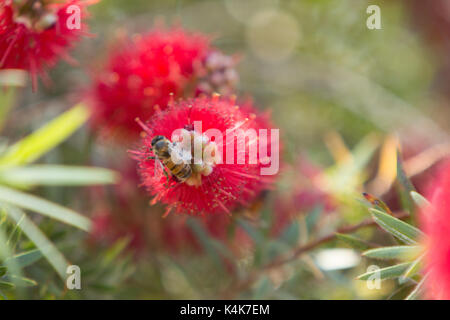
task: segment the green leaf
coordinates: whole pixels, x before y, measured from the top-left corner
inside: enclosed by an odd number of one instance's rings
[[[9,244],[8,243],[5,231],[3,230],[3,226],[0,226],[0,260],[3,260],[3,262],[8,269],[8,272],[19,275],[23,274],[21,269],[14,260],[9,259],[12,255],[12,250]]]
[[[415,191],[411,191],[410,194],[413,200],[419,208],[425,208],[431,205],[429,201],[424,197]]]
[[[30,287],[38,285],[36,284],[38,283],[34,280],[29,278],[16,276],[14,275],[10,275],[7,277],[14,281],[14,283],[16,286],[23,287]]]
[[[0,277],[4,276],[5,275],[7,271],[7,267],[1,266],[0,267]]]
[[[362,255],[370,258],[381,259],[409,259],[416,256],[421,252],[422,248],[421,246],[392,246],[388,247],[385,247],[372,249],[364,252]]]
[[[353,236],[345,234],[337,233],[336,234],[337,239],[344,242],[350,246],[350,247],[361,250],[366,250],[370,248],[370,246],[363,240]]]
[[[199,242],[203,248],[213,260],[215,264],[219,269],[223,270],[224,266],[223,267],[223,262],[219,254],[215,249],[213,245],[208,234],[200,223],[194,219],[190,218],[186,222],[188,226],[192,231],[195,235]]]
[[[279,240],[292,246],[298,243],[298,241],[300,234],[300,228],[298,220],[294,220],[290,225],[285,228],[279,238]]]
[[[256,287],[253,294],[252,299],[258,300],[265,299],[270,294],[273,289],[272,283],[270,279],[266,276],[264,276],[259,282],[256,286]]]
[[[89,219],[79,214],[74,211],[35,196],[11,189],[6,187],[0,186],[0,200],[7,203],[42,214],[65,223],[76,227],[87,232],[91,228],[91,223]]]
[[[19,227],[20,223],[20,220],[19,222],[15,224],[8,238],[7,243],[12,248],[12,252],[20,239],[21,231]]]
[[[402,276],[402,280],[404,280],[413,276],[419,272],[421,268],[423,257],[424,259],[424,255],[422,255],[419,257],[411,263],[410,267],[408,268]]]
[[[409,192],[408,193],[412,191],[416,191],[414,187],[404,171],[403,163],[401,155],[399,151],[397,151],[397,178],[400,183],[405,190]]]
[[[386,231],[390,233],[402,241],[408,244],[416,244],[419,239],[423,234],[420,230],[390,215],[378,210],[374,209],[369,209],[375,222]]]
[[[12,257],[6,260],[7,261],[14,260],[20,268],[23,268],[28,266],[36,262],[42,258],[42,252],[38,249],[35,249],[15,255]]]
[[[3,281],[0,281],[0,290],[8,290],[16,288],[14,287],[16,286],[12,283]]]
[[[400,194],[403,205],[412,215],[414,212],[414,202],[410,194],[412,191],[416,191],[414,187],[409,179],[406,174],[403,167],[403,163],[400,152],[397,150],[397,180],[400,186]]]
[[[327,187],[334,193],[338,194],[353,193],[357,186],[361,185],[363,178],[365,169],[379,145],[378,139],[372,135],[368,135],[358,143],[352,151],[352,161],[346,161],[348,162],[338,164],[326,170],[327,180]]]
[[[410,264],[411,263],[407,262],[405,263],[404,263],[376,270],[365,273],[357,277],[358,280],[367,280],[372,279],[376,277],[378,279],[383,280],[395,278],[400,277],[405,271],[409,266]]]
[[[5,170],[0,170],[0,181],[7,185],[25,188],[32,186],[39,185],[76,186],[88,185],[111,184],[115,183],[118,177],[115,172],[107,169],[101,168],[74,166],[52,165],[32,165],[34,166],[8,168]]]
[[[125,237],[118,240],[106,251],[102,260],[102,263],[104,267],[108,266],[118,258],[120,254],[122,254],[130,243],[130,239],[127,237]]]
[[[16,223],[21,220],[22,221],[20,227],[24,233],[40,250],[62,279],[65,280],[68,263],[64,257],[56,247],[47,238],[33,222],[28,218],[24,212],[19,209],[15,207],[0,203],[0,205],[7,215],[13,219]]]
[[[428,275],[425,275],[422,279],[415,287],[411,292],[405,299],[406,300],[415,300],[419,298],[423,291],[426,280],[426,279]]]
[[[245,231],[255,242],[255,243],[259,244],[264,242],[264,236],[261,232],[246,221],[241,219],[238,219],[238,223]]]
[[[324,206],[321,205],[317,206],[306,215],[305,221],[308,232],[311,232],[314,227],[318,221],[320,216],[323,211],[323,207]]]
[[[36,131],[8,148],[6,152],[0,158],[0,166],[19,166],[33,162],[65,140],[75,131],[85,123],[89,116],[88,108],[84,104],[79,104],[51,121]]]

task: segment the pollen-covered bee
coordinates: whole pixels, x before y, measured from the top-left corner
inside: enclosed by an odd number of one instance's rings
[[[192,173],[192,169],[190,164],[183,161],[176,161],[182,163],[175,163],[172,158],[173,148],[174,147],[173,143],[164,136],[158,135],[153,138],[151,142],[153,153],[155,154],[155,158],[161,161],[164,166],[169,170],[171,174],[177,178],[180,182],[184,182],[191,177]]]

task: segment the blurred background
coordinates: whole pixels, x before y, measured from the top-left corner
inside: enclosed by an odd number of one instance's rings
[[[360,193],[369,192],[386,201],[392,210],[401,210],[401,203],[394,184],[396,146],[402,151],[406,171],[420,192],[424,192],[435,168],[450,152],[448,129],[450,89],[450,2],[443,0],[426,1],[414,0],[376,1],[381,9],[382,30],[369,30],[366,25],[368,7],[374,1],[334,0],[135,0],[131,1],[103,0],[89,8],[91,37],[85,38],[72,54],[78,62],[77,67],[62,63],[48,73],[53,82],[50,86],[41,85],[36,94],[28,87],[15,97],[14,107],[6,120],[2,140],[17,141],[78,102],[85,88],[90,86],[92,73],[100,67],[112,44],[123,33],[132,34],[148,31],[157,24],[176,25],[215,36],[213,44],[228,54],[236,54],[241,58],[237,67],[240,77],[238,91],[241,96],[252,96],[258,108],[270,111],[283,143],[283,164],[275,190],[263,195],[254,207],[242,209],[230,223],[222,223],[220,217],[208,222],[173,215],[162,221],[163,207],[149,205],[145,192],[136,186],[134,164],[125,152],[135,145],[116,147],[95,138],[88,124],[43,158],[39,162],[105,167],[121,172],[122,178],[116,187],[40,187],[32,189],[34,193],[93,218],[94,227],[90,234],[38,217],[32,218],[72,264],[78,264],[82,271],[82,290],[66,290],[45,259],[41,259],[24,269],[25,274],[36,281],[37,285],[18,292],[5,292],[6,296],[28,298],[208,299],[225,298],[298,299],[378,299],[402,297],[402,288],[395,281],[383,283],[382,290],[369,290],[363,282],[353,279],[373,263],[339,240],[333,240],[302,255],[294,261],[266,271],[247,287],[237,285],[268,263],[297,247],[331,233],[340,226],[357,223],[369,216]],[[374,228],[357,231],[364,240],[388,243],[393,240]],[[34,244],[21,237],[17,242],[17,250],[33,249]],[[244,217],[258,216],[257,222]]]

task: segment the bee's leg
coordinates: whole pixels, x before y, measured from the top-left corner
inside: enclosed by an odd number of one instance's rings
[[[158,159],[154,156],[149,156],[145,158],[147,159],[145,160],[154,160]]]
[[[174,188],[180,184],[182,183],[180,181],[176,181],[178,182],[176,183],[171,186],[168,187],[170,188]]]
[[[169,187],[169,180],[170,178],[168,173],[164,165],[158,160],[157,161],[161,167],[163,171],[164,175],[166,178],[166,187]]]
[[[171,188],[173,187],[169,186],[170,175],[169,177],[168,173],[164,167],[163,171],[166,178],[166,186],[167,188]]]

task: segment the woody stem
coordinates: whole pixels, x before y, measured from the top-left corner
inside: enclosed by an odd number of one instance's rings
[[[224,299],[233,299],[236,295],[252,286],[264,273],[277,268],[294,261],[307,252],[328,242],[336,239],[336,233],[345,234],[352,233],[364,227],[376,226],[377,225],[373,219],[369,218],[355,225],[341,227],[334,232],[330,234],[309,242],[296,248],[287,256],[276,259],[257,270],[251,273],[244,279],[239,279],[233,282],[222,295]],[[410,216],[405,211],[394,215],[397,219],[404,219]]]

